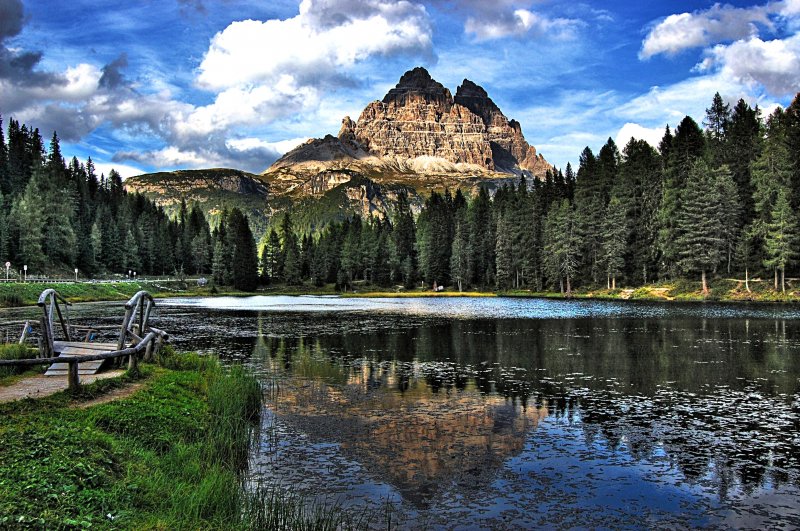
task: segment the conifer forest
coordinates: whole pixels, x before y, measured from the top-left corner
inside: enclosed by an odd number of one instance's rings
[[[380,287],[444,286],[453,289],[560,291],[568,293],[577,287],[634,287],[661,280],[684,279],[700,282],[703,290],[716,278],[768,278],[776,290],[786,290],[786,278],[797,272],[800,237],[800,94],[786,110],[779,108],[767,116],[741,99],[732,108],[716,93],[700,124],[687,115],[673,130],[668,125],[657,149],[644,141],[632,139],[623,147],[610,140],[596,152],[586,146],[576,167],[548,171],[544,179],[521,179],[490,194],[486,188],[471,196],[457,189],[431,193],[418,213],[402,194],[387,219],[350,217],[303,234],[294,228],[291,209],[276,216],[266,234],[256,242],[245,212],[230,208],[213,224],[197,205],[183,203],[177,215],[171,217],[144,196],[125,192],[120,174],[98,175],[91,160],[64,159],[56,132],[47,145],[37,129],[9,118],[7,129],[0,129],[0,257],[13,263],[12,274],[26,264],[29,271],[79,270],[86,279],[135,271],[141,275],[207,275],[217,284],[248,291],[270,284],[321,286],[330,283],[345,291],[361,280]]]

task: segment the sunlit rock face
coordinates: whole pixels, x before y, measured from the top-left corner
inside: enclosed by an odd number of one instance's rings
[[[447,173],[472,173],[488,177],[494,174],[519,174],[525,171],[540,177],[551,167],[525,140],[519,123],[506,117],[489,97],[485,90],[471,81],[465,79],[454,98],[449,89],[433,79],[425,69],[419,67],[405,73],[396,86],[387,93],[382,100],[369,103],[356,122],[345,116],[337,138],[329,136],[321,140],[312,140],[288,153],[267,170],[266,175],[288,170],[329,169],[332,165],[341,168],[343,163],[361,164],[379,172],[411,172],[420,174]]]

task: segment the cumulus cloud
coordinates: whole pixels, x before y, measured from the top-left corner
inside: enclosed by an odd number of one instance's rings
[[[577,20],[562,18],[550,18],[526,9],[517,9],[512,12],[500,12],[492,19],[468,17],[465,24],[465,32],[473,36],[479,41],[491,40],[505,37],[530,35],[536,37],[547,35],[560,39],[574,38],[577,28],[581,25]]]
[[[648,59],[659,54],[671,55],[692,48],[703,48],[703,59],[694,67],[694,71],[706,74],[715,74],[716,78],[746,85],[752,88],[762,87],[770,93],[777,96],[791,95],[800,88],[800,36],[797,32],[800,28],[800,0],[781,0],[747,8],[738,8],[727,5],[716,4],[707,10],[671,15],[651,28],[644,40],[639,55],[640,59]],[[769,40],[761,37],[762,32],[771,33],[777,37]]]
[[[718,68],[726,75],[751,86],[762,85],[770,94],[785,95],[800,91],[800,34],[783,40],[779,39],[763,41],[758,37],[737,41],[729,45],[717,45],[707,51],[705,60],[695,68],[699,71],[707,71]]]
[[[0,0],[0,98],[3,113],[35,125],[44,131],[57,130],[64,141],[77,141],[106,124],[111,126],[116,137],[147,140],[145,144],[162,143],[157,149],[117,152],[112,161],[164,167],[184,166],[188,167],[229,165],[259,171],[281,155],[280,144],[227,141],[237,129],[258,128],[295,114],[313,116],[322,103],[322,93],[353,85],[352,70],[375,57],[405,55],[435,60],[432,50],[432,26],[426,10],[420,3],[404,0],[302,0],[297,15],[286,20],[236,21],[214,36],[197,70],[195,84],[210,95],[211,103],[192,104],[179,101],[170,88],[127,78],[128,56],[124,52],[103,66],[80,63],[55,72],[41,68],[42,52],[9,48],[5,42],[23,32],[25,21],[21,0]],[[198,0],[180,0],[182,7],[202,11],[204,3]]]
[[[630,139],[643,140],[655,148],[657,148],[664,134],[664,127],[648,128],[636,123],[628,122],[621,127],[615,138],[615,142],[620,149],[627,145]]]
[[[717,42],[746,38],[758,34],[758,25],[773,27],[769,15],[777,10],[774,4],[749,8],[737,8],[727,5],[714,4],[709,10],[670,15],[651,29],[644,40],[639,55],[640,59],[647,59],[658,54],[675,54],[686,49],[701,47]]]
[[[536,2],[532,0],[495,0],[491,2],[484,0],[430,0],[430,4],[453,13],[464,18],[464,32],[478,41],[486,41],[508,37],[521,37],[528,36],[536,38],[547,36],[558,39],[566,39],[574,37],[578,29],[584,25],[581,21],[574,19],[551,17],[541,12],[534,11],[532,7]]]
[[[406,1],[368,0],[302,0],[298,15],[290,19],[261,21],[248,20],[233,23],[215,36],[199,67],[198,83],[201,87],[218,90],[250,84],[269,83],[283,76],[291,76],[298,86],[318,86],[322,83],[341,84],[343,77],[342,70],[374,55],[393,55],[403,53],[432,58],[432,28],[427,12],[422,5]]]

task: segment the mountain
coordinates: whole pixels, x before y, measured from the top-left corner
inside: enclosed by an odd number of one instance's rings
[[[266,179],[285,182],[288,188],[301,185],[319,175],[349,170],[380,181],[409,182],[415,186],[416,177],[450,175],[455,182],[475,176],[481,180],[523,175],[541,177],[551,167],[535,148],[526,142],[518,122],[508,119],[480,86],[466,78],[453,97],[448,89],[433,79],[425,69],[418,67],[404,74],[396,86],[388,92],[382,100],[369,103],[355,123],[349,116],[344,118],[338,136],[311,140],[287,153],[263,173]]]
[[[368,104],[356,121],[344,116],[339,134],[310,140],[285,154],[260,175],[225,169],[186,171],[150,174],[128,179],[125,186],[151,197],[173,210],[181,199],[199,202],[213,216],[224,206],[240,205],[255,223],[255,234],[262,234],[268,222],[283,210],[291,209],[297,226],[306,230],[316,230],[327,222],[355,214],[380,218],[390,216],[399,193],[406,193],[415,211],[421,207],[424,196],[435,190],[460,188],[470,193],[482,186],[493,190],[507,183],[516,183],[520,176],[542,177],[551,166],[525,139],[519,123],[506,117],[483,88],[466,78],[457,89],[455,96],[424,69],[418,67],[405,73],[396,85],[380,100]]]
[[[146,174],[128,178],[124,183],[125,189],[130,192],[138,192],[151,199],[159,206],[163,206],[169,214],[176,214],[183,199],[189,205],[198,204],[212,221],[216,220],[224,208],[237,207],[243,210],[247,214],[254,232],[263,232],[266,228],[269,218],[268,199],[268,187],[257,175],[234,169],[215,168],[199,170],[181,170]]]

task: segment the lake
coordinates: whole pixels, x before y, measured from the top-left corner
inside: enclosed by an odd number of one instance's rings
[[[683,527],[800,528],[800,309],[793,306],[572,301],[506,298],[420,298],[356,299],[329,297],[212,298],[158,300],[155,325],[170,332],[176,347],[218,353],[225,362],[242,361],[254,369],[269,390],[259,446],[251,461],[256,477],[278,483],[320,504],[329,504],[365,514],[374,527],[385,527],[387,511],[399,528],[515,529],[537,527]],[[121,319],[120,303],[76,305],[71,313],[88,322],[115,323]],[[3,319],[18,319],[32,310],[5,310]]]

